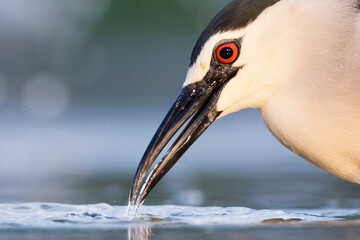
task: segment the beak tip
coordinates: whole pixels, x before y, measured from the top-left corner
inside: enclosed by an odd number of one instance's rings
[[[130,205],[131,204],[134,202],[134,196],[130,194],[129,197],[129,201],[128,199]]]
[[[148,194],[145,192],[141,192],[137,199],[136,200],[136,206],[140,206],[142,203],[143,205],[143,203],[146,198]]]

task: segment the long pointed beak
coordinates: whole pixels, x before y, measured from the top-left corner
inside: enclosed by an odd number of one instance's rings
[[[225,82],[230,79],[236,74],[238,69],[233,68],[228,73],[226,78],[221,78],[218,76],[209,76],[202,81],[191,84],[183,88],[180,94],[152,139],[140,162],[131,187],[129,201],[138,205],[144,201],[147,196],[155,186],[164,176],[177,162],[186,151],[198,138],[216,119],[220,113],[216,108],[216,104]],[[182,132],[174,142],[161,162],[157,164],[149,175],[140,192],[139,191],[140,187],[144,180],[147,173],[152,165],[163,149],[190,117],[192,118]]]

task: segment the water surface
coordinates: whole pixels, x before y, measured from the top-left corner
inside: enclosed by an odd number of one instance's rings
[[[111,232],[116,233],[113,239],[127,232],[127,239],[157,239],[155,232],[165,232],[171,230],[175,233],[182,229],[181,233],[172,239],[181,239],[190,232],[207,230],[209,235],[220,237],[219,232],[225,233],[238,232],[243,234],[254,229],[261,229],[269,231],[281,227],[283,232],[296,228],[310,229],[317,226],[318,230],[325,227],[346,228],[357,228],[359,224],[359,210],[355,209],[282,210],[258,210],[242,207],[203,207],[171,206],[142,206],[134,218],[124,217],[126,206],[111,206],[107,204],[85,205],[71,205],[51,203],[25,203],[23,204],[0,204],[0,230],[4,237],[10,237],[22,234],[25,238],[32,235],[34,236],[49,233],[57,235],[61,231],[66,235],[70,232],[77,236],[87,233],[95,232],[103,237]]]

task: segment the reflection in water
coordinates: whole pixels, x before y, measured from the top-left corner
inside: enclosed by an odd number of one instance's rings
[[[142,226],[129,226],[128,231],[128,240],[149,240],[152,234],[152,229],[146,226],[140,225]]]

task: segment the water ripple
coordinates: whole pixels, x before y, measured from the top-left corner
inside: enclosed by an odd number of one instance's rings
[[[113,229],[128,229],[129,227],[142,226],[159,228],[189,226],[197,227],[202,226],[244,226],[264,224],[296,224],[300,223],[305,224],[319,223],[330,224],[349,221],[359,223],[360,213],[359,209],[322,209],[300,210],[258,210],[242,207],[199,207],[177,206],[143,206],[134,219],[124,218],[123,216],[126,210],[126,206],[111,206],[107,204],[85,205],[71,205],[52,203],[25,203],[23,204],[0,204],[0,229],[70,229],[86,228]]]

